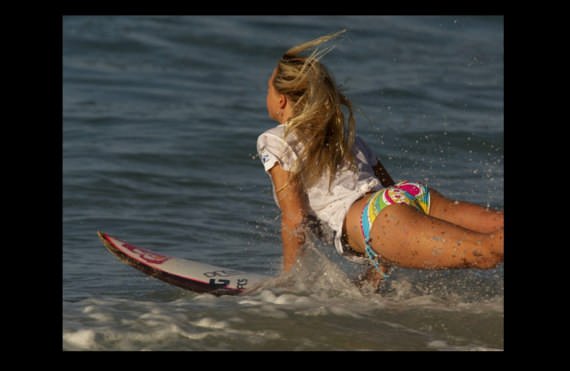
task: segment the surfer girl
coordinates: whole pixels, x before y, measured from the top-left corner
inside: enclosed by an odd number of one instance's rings
[[[371,148],[356,134],[351,102],[339,89],[320,59],[328,51],[316,47],[342,34],[343,30],[292,47],[281,57],[268,80],[266,104],[269,116],[279,124],[263,133],[257,139],[257,150],[265,170],[272,182],[274,199],[281,212],[281,234],[283,250],[283,272],[289,271],[301,255],[310,219],[314,219],[331,230],[333,243],[338,253],[352,260],[370,263],[366,279],[377,284],[388,275],[392,266],[422,269],[472,268],[489,269],[503,261],[504,239],[504,213],[466,202],[451,200],[425,184],[412,181],[394,181]],[[304,57],[301,53],[308,50],[313,51]]]

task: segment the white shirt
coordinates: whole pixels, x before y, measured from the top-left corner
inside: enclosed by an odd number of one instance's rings
[[[328,174],[324,174],[311,188],[305,189],[308,199],[310,210],[319,220],[327,225],[334,233],[334,244],[338,254],[345,255],[344,247],[341,241],[344,219],[350,207],[355,201],[368,192],[378,190],[382,188],[380,181],[375,177],[373,167],[378,161],[374,153],[361,138],[356,137],[353,149],[356,161],[357,171],[352,170],[346,163],[337,173],[329,189],[329,179]],[[285,171],[291,171],[303,145],[290,133],[285,140],[284,135],[285,125],[280,125],[264,132],[257,138],[257,151],[264,166],[265,171],[269,176],[269,171],[277,162]],[[279,207],[278,200],[273,185],[273,195],[275,202]]]

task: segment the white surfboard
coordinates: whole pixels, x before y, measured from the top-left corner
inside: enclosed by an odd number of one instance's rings
[[[123,262],[139,270],[148,275],[166,282],[188,290],[201,293],[206,292],[216,295],[236,295],[255,288],[271,277],[263,275],[248,273],[185,259],[168,256],[146,249],[138,247],[99,231],[98,235],[106,248]]]

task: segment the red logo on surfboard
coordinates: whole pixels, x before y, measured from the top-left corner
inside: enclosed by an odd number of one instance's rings
[[[127,249],[138,256],[141,259],[149,263],[156,264],[161,264],[168,260],[169,257],[162,255],[146,250],[142,248],[133,246],[127,243],[121,244]]]

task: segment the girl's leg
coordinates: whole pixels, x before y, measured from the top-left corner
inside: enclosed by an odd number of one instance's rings
[[[430,188],[430,216],[458,225],[470,230],[483,233],[489,233],[504,228],[504,212],[482,207],[471,203],[455,201],[448,199],[432,188]]]
[[[401,267],[423,269],[464,268],[478,268],[485,269],[492,268],[503,260],[504,231],[502,228],[490,233],[477,232],[435,217],[428,216],[405,204],[395,204],[382,209],[371,228],[371,245],[384,259]],[[437,215],[452,215],[449,211],[445,214],[440,212],[436,195],[435,205]],[[467,225],[475,222],[464,218]]]

